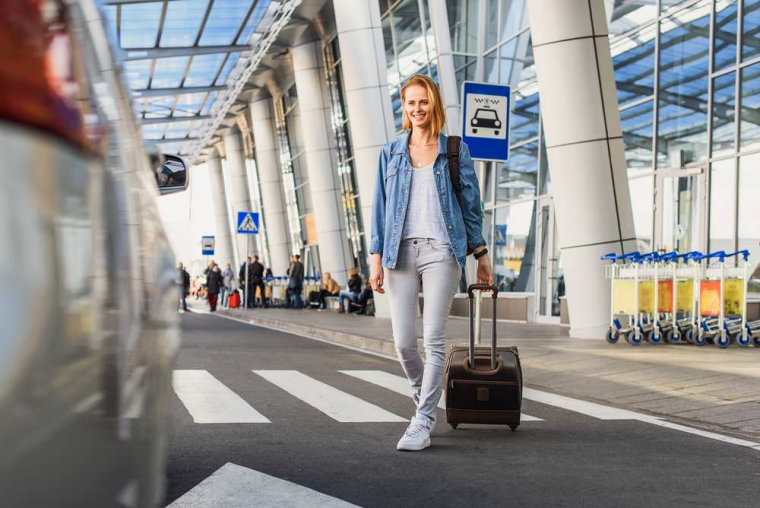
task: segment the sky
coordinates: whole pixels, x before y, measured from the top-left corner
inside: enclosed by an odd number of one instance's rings
[[[206,165],[202,164],[191,168],[190,187],[187,191],[163,196],[158,199],[158,207],[161,218],[178,262],[180,261],[190,268],[191,275],[196,275],[201,271],[205,264],[200,247],[201,237],[206,235],[215,236],[216,230],[208,171]]]

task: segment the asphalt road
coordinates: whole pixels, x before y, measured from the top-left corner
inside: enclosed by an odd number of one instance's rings
[[[315,379],[317,388],[336,389],[370,404],[369,415],[411,418],[414,409],[411,398],[339,371],[350,370],[404,375],[395,361],[211,315],[185,314],[182,319],[183,345],[175,370],[208,372],[198,383],[185,382],[172,401],[173,426],[168,461],[167,505],[180,498],[176,506],[227,506],[233,498],[200,497],[201,503],[182,505],[183,496],[230,462],[358,506],[372,506],[757,506],[760,498],[760,451],[635,420],[605,420],[525,399],[523,412],[542,421],[525,421],[515,433],[502,426],[461,426],[455,431],[445,424],[445,413],[439,410],[439,423],[432,436],[432,446],[423,452],[397,452],[394,447],[407,425],[404,421],[345,423],[340,401],[332,405],[333,417],[314,407],[331,401],[304,401],[293,394]],[[196,389],[218,405],[233,404],[239,417],[241,404],[269,423],[196,423],[188,407],[193,407],[197,418],[226,419],[225,407],[209,408],[193,394]],[[291,384],[264,371],[284,371]],[[243,401],[228,402],[232,391]],[[292,501],[295,505],[314,505],[318,502]],[[212,376],[219,384],[203,385]],[[218,477],[215,486],[219,488],[225,477]]]

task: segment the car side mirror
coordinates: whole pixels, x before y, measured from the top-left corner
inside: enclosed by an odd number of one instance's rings
[[[179,156],[167,154],[162,154],[161,159],[155,160],[154,165],[157,185],[161,195],[169,194],[183,191],[187,189],[189,185],[189,172],[185,161]]]

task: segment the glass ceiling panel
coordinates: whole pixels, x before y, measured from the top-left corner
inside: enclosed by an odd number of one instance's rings
[[[180,146],[184,143],[163,143],[159,146],[161,146],[161,151],[164,153],[174,154],[178,154],[179,152]]]
[[[195,45],[199,30],[210,0],[176,0],[178,1],[169,2],[159,47],[186,47]]]
[[[200,46],[219,45],[229,45],[233,43],[235,36],[240,28],[252,4],[252,0],[216,0],[204,29],[200,42]]]
[[[151,88],[175,88],[180,86],[190,57],[174,57],[170,58],[164,58],[156,59],[156,64],[154,76],[151,84]]]
[[[161,139],[163,136],[165,125],[163,124],[153,124],[151,125],[146,125],[142,126],[143,137],[146,139],[153,139],[151,140]]]
[[[180,117],[197,115],[208,93],[195,93],[193,94],[187,94],[178,96],[177,105],[175,109],[174,116]]]
[[[175,97],[170,96],[168,97],[156,98],[149,100],[147,105],[145,106],[144,111],[147,113],[157,113],[161,117],[167,116],[171,111],[172,107],[174,103]]]
[[[203,107],[200,113],[204,115],[208,114],[211,108],[215,102],[218,94],[218,92],[211,92],[209,95],[208,99]]]
[[[116,38],[117,32],[117,6],[105,6],[106,27],[111,44],[115,46],[118,42]]]
[[[191,122],[179,122],[175,123],[169,124],[166,134],[167,138],[178,138],[187,137],[190,127]]]
[[[220,74],[215,83],[215,85],[225,85],[228,79],[230,74],[240,57],[240,53],[231,53]]]
[[[254,8],[253,12],[236,43],[239,45],[243,45],[248,44],[251,36],[264,16],[272,0],[259,0]]]
[[[185,86],[208,86],[213,83],[225,58],[225,54],[215,54],[211,55],[201,55],[194,57],[187,76],[184,83]]]
[[[155,46],[157,36],[163,7],[163,3],[157,3],[127,4],[121,6],[121,35],[120,46],[123,48],[151,48]]]
[[[151,68],[151,61],[147,60],[139,60],[137,61],[129,61],[124,63],[124,74],[131,89],[142,89],[147,88],[150,76]]]

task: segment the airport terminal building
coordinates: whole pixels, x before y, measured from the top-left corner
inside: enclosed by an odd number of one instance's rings
[[[412,74],[429,74],[440,86],[448,119],[446,133],[461,135],[461,88],[465,80],[511,86],[508,162],[477,162],[484,210],[484,230],[500,291],[498,317],[528,322],[569,323],[574,336],[599,336],[609,310],[609,294],[600,255],[613,251],[705,251],[749,249],[753,268],[760,258],[760,0],[250,0],[246,2],[183,0],[164,2],[106,0],[104,8],[115,44],[123,51],[124,69],[145,138],[209,171],[216,226],[216,262],[240,266],[247,252],[258,254],[275,275],[285,275],[290,254],[301,254],[308,275],[329,272],[343,285],[350,267],[367,274],[370,216],[379,149],[402,133],[400,87]],[[252,210],[260,214],[259,233],[252,242],[235,234],[237,211]],[[452,313],[466,313],[463,299],[457,298]],[[388,311],[379,297],[376,305],[379,316]]]

